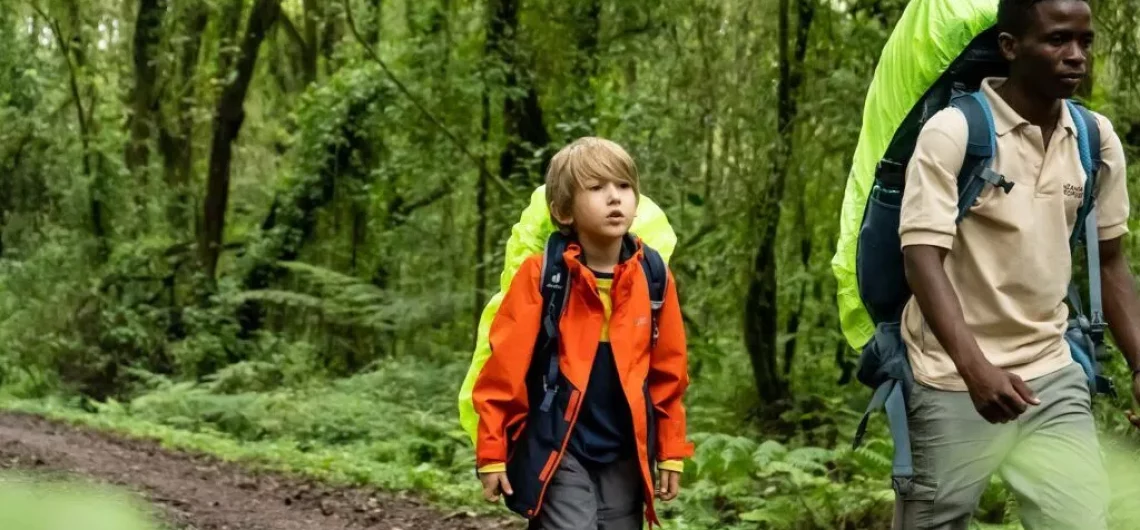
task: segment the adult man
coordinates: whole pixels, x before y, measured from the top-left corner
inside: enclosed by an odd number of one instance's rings
[[[966,152],[967,122],[961,111],[950,107],[931,118],[922,130],[908,169],[900,219],[900,233],[908,281],[914,295],[903,312],[902,331],[916,383],[909,398],[908,412],[916,476],[911,490],[896,500],[895,528],[965,530],[991,474],[998,471],[1019,500],[1022,521],[1027,530],[1067,528],[1106,529],[1107,479],[1099,453],[1087,383],[1082,369],[1073,362],[1064,336],[1068,315],[1064,300],[1071,277],[1069,238],[1085,193],[1095,193],[1105,312],[1112,333],[1132,369],[1140,368],[1140,306],[1122,248],[1129,210],[1122,145],[1108,120],[1099,115],[1101,165],[1095,190],[1085,190],[1074,121],[1063,100],[1072,96],[1086,74],[1093,35],[1090,5],[1084,0],[1001,0],[998,10],[1001,51],[1011,65],[1008,79],[985,79],[981,89],[993,112],[997,151],[992,168],[1015,185],[1010,189],[988,186],[963,222],[957,225],[957,176]],[[1133,372],[1133,392],[1140,396],[1140,378]]]

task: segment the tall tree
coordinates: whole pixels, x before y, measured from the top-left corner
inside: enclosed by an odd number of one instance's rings
[[[779,54],[779,76],[777,92],[777,126],[776,145],[771,162],[771,178],[767,180],[754,214],[760,223],[760,235],[748,284],[744,317],[744,337],[753,370],[753,375],[760,398],[765,404],[777,404],[789,396],[788,383],[778,370],[778,341],[779,337],[776,270],[778,265],[776,251],[780,211],[794,146],[794,129],[798,111],[798,91],[803,79],[803,67],[811,24],[815,14],[814,0],[797,0],[798,23],[796,30],[794,55],[789,52],[790,36],[790,0],[780,0],[778,40]]]
[[[303,21],[305,45],[304,49],[303,60],[306,82],[311,82],[317,79],[319,50],[319,24],[321,15],[317,0],[303,0]]]
[[[477,328],[486,299],[486,255],[488,219],[488,195],[491,176],[487,168],[486,157],[482,155],[475,192],[476,198],[475,212],[476,216],[475,239],[474,301],[473,316]],[[498,0],[491,0],[487,5],[484,51],[484,60],[488,65],[505,62],[502,46],[506,24],[502,17]],[[491,82],[486,73],[489,68],[483,68],[483,88],[481,98],[481,141],[484,146],[488,146],[491,135]]]
[[[226,212],[228,205],[230,174],[234,142],[240,132],[244,118],[244,102],[252,79],[261,42],[277,20],[280,10],[279,0],[257,0],[249,16],[247,27],[237,58],[237,72],[233,82],[225,87],[218,101],[215,113],[206,194],[204,205],[200,251],[202,266],[210,283],[214,280],[224,232]],[[228,61],[223,58],[223,66],[228,66]]]
[[[571,15],[575,37],[575,54],[570,77],[575,80],[575,89],[572,95],[567,115],[570,120],[579,125],[577,129],[572,132],[572,136],[590,135],[595,133],[591,120],[597,114],[596,101],[592,81],[597,75],[600,62],[599,53],[599,36],[601,29],[601,15],[602,9],[601,0],[587,0],[570,3]]]
[[[344,36],[344,18],[339,2],[331,0],[322,3],[320,14],[322,23],[319,47],[320,53],[324,58],[326,75],[330,75],[340,67],[336,55],[337,45]]]
[[[500,156],[500,177],[504,180],[518,180],[519,187],[530,188],[538,179],[521,164],[533,153],[549,144],[550,138],[545,125],[534,76],[527,64],[518,39],[519,29],[519,0],[491,0],[487,7],[492,10],[491,27],[488,34],[497,36],[493,41],[488,40],[488,46],[492,47],[505,73],[504,82],[503,124],[507,143]]]
[[[141,201],[145,199],[147,180],[146,167],[149,161],[149,142],[154,135],[155,117],[159,103],[156,87],[158,72],[158,50],[161,39],[161,30],[163,15],[166,10],[166,0],[139,0],[138,4],[133,42],[133,61],[135,77],[131,95],[132,112],[129,121],[130,138],[125,151],[125,165],[132,175],[139,190],[135,200]]]
[[[383,4],[383,0],[369,0],[369,4],[371,9],[371,20],[364,32],[364,39],[368,45],[376,45],[382,37],[383,21],[384,11]]]
[[[190,188],[194,152],[193,145],[193,109],[197,100],[196,72],[200,54],[202,39],[192,37],[204,33],[209,19],[209,12],[204,0],[193,0],[182,5],[180,24],[184,36],[173,49],[176,60],[175,71],[170,74],[174,82],[167,84],[167,108],[160,108],[163,125],[159,132],[159,150],[163,159],[163,171],[164,181],[171,194],[168,200],[166,210],[167,221],[175,237],[181,237],[191,225]]]
[[[484,88],[481,99],[482,144],[487,145],[492,135],[491,99],[493,86],[487,72],[490,68],[504,72],[502,119],[506,144],[499,155],[499,177],[503,182],[516,181],[516,188],[529,188],[538,180],[521,164],[534,152],[550,143],[538,97],[537,88],[520,52],[519,33],[519,0],[490,0],[487,5],[484,58],[488,66],[484,70],[483,80]],[[476,258],[474,311],[476,322],[485,302],[486,276],[485,269],[489,219],[488,214],[488,189],[491,177],[485,159],[481,157],[479,177],[476,186],[476,205],[475,254]]]
[[[81,147],[81,162],[83,173],[89,185],[89,217],[92,231],[97,241],[97,253],[100,259],[106,259],[109,253],[109,225],[107,220],[105,196],[108,190],[103,173],[97,166],[97,154],[92,146],[92,139],[98,127],[94,121],[95,91],[93,84],[87,78],[87,44],[84,38],[84,20],[77,0],[64,1],[68,32],[59,20],[37,6],[36,10],[49,26],[63,57],[67,72],[71,100],[76,112],[76,119]],[[84,91],[90,95],[85,107]]]

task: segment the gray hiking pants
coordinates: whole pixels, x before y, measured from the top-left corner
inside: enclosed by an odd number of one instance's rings
[[[642,480],[636,459],[630,459],[597,469],[586,469],[571,453],[566,451],[547,489],[543,506],[537,518],[529,525],[528,530],[639,530],[644,526]]]
[[[990,424],[976,411],[968,393],[941,391],[915,384],[909,400],[908,413],[915,470],[915,484],[908,496],[895,496],[894,530],[966,530],[992,474],[996,471],[1017,498],[1022,525],[1028,530],[1107,530],[1108,480],[1101,456],[1091,410],[1091,397],[1080,365],[1073,364],[1057,372],[1026,382],[1042,403],[1031,407],[1016,420],[1005,424]]]

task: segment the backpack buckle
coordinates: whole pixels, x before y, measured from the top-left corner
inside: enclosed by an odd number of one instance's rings
[[[1000,174],[987,167],[981,172],[981,178],[985,181],[1004,190],[1006,194],[1009,194],[1014,186],[1014,182],[1010,181]]]
[[[543,391],[550,393],[557,393],[558,389],[559,389],[559,385],[555,384],[550,384],[546,376],[544,376],[542,382]]]
[[[1096,360],[1103,361],[1108,359],[1106,352],[1104,325],[1094,323],[1088,333],[1090,341],[1093,346],[1092,354]]]
[[[1104,335],[1104,331],[1107,326],[1103,314],[1098,311],[1093,311],[1091,316],[1092,318],[1090,324],[1090,333],[1094,334],[1094,339],[1099,342],[1103,340]]]
[[[905,175],[906,165],[884,157],[876,165],[875,177],[877,181],[893,186],[899,186],[905,179]]]
[[[1102,326],[1093,325],[1089,331],[1090,338],[1092,339],[1095,344],[1099,346],[1103,344],[1104,340],[1104,330]]]
[[[904,497],[910,494],[913,489],[913,481],[911,477],[895,476],[892,479],[892,484],[894,488],[899,495]]]
[[[1083,314],[1077,314],[1074,319],[1077,326],[1082,332],[1084,334],[1091,337],[1093,333],[1092,325],[1089,319]]]
[[[553,402],[555,396],[559,390],[559,386],[556,384],[552,386],[548,384],[547,380],[544,376],[543,381],[544,398],[540,406],[540,410],[545,413],[551,409]]]

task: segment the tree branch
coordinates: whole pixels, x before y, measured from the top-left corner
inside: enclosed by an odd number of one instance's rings
[[[76,67],[72,59],[72,47],[64,39],[61,24],[36,3],[32,3],[32,9],[45,20],[55,37],[67,67],[71,95],[75,105],[82,149],[82,155],[81,159],[84,173],[93,188],[98,188],[99,184],[95,179],[91,162],[90,130],[92,115],[85,112]],[[91,192],[91,216],[94,234],[98,239],[102,240],[106,233],[103,218],[103,205],[97,190]],[[91,108],[92,112],[95,106],[93,97]]]
[[[453,190],[453,186],[449,184],[442,187],[425,196],[418,199],[412,202],[406,203],[399,201],[394,201],[394,204],[390,205],[390,210],[393,216],[401,218],[406,217],[416,210],[428,206],[449,195]]]
[[[307,47],[306,41],[288,15],[283,10],[279,15],[279,20],[293,43],[300,48],[302,54],[306,53]]]
[[[352,10],[350,0],[343,0],[346,16],[347,25],[355,40],[363,47],[370,59],[377,63],[400,92],[404,94],[423,115],[437,128],[466,156],[473,162],[480,171],[487,171],[483,159],[477,156],[436,117],[426,108],[394,74],[383,60],[367,42],[360,33],[357,27]],[[493,179],[501,190],[509,196],[515,196],[515,191],[506,186],[501,180]]]

